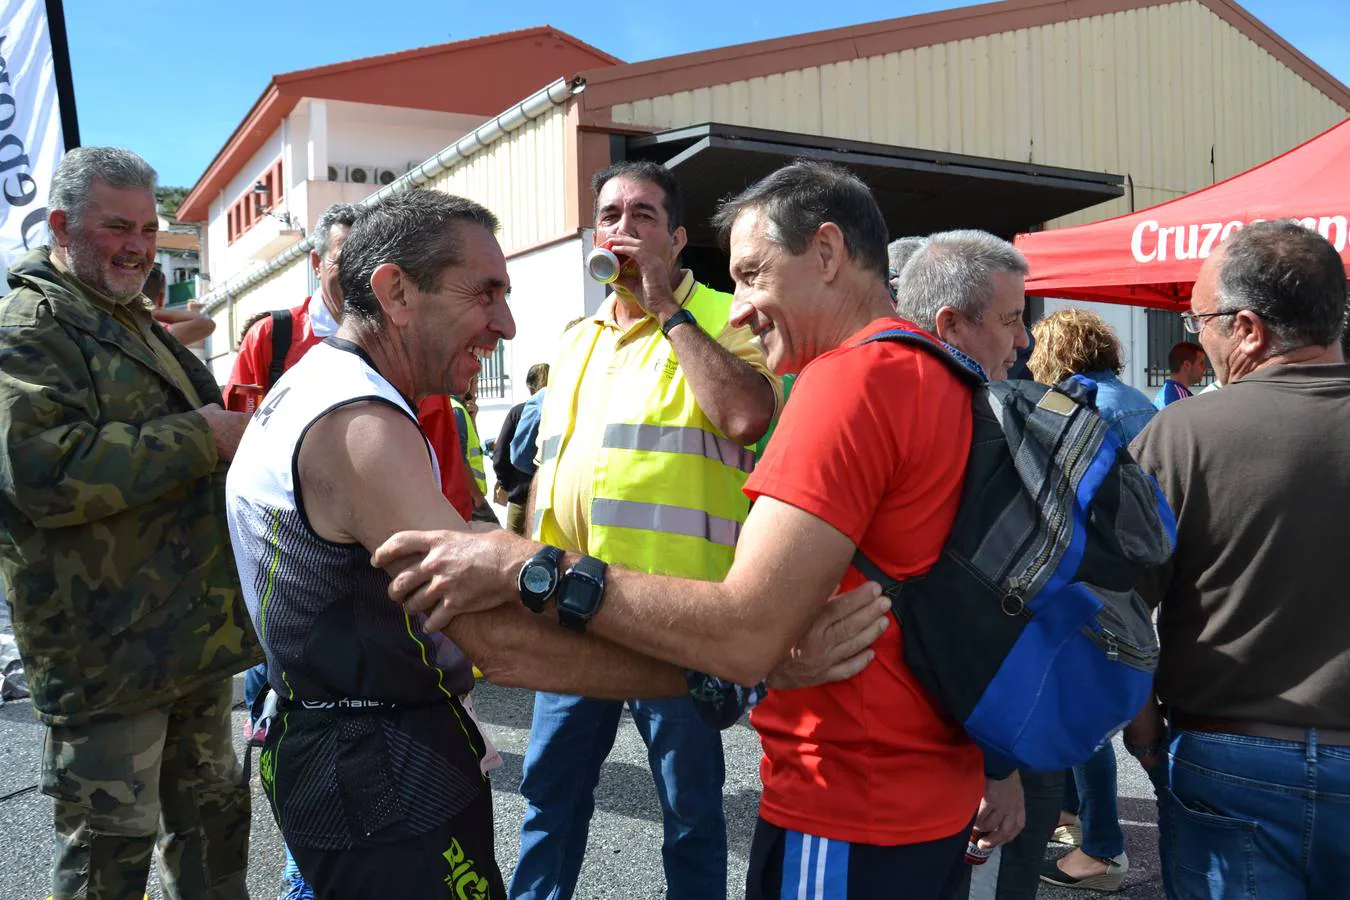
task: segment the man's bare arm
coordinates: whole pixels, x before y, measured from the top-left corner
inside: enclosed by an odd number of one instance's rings
[[[215,321],[199,310],[173,308],[159,308],[151,311],[151,316],[160,323],[168,333],[185,346],[200,342],[213,333],[217,327]]]
[[[739,538],[734,564],[722,583],[702,583],[619,570],[610,577],[605,600],[591,627],[594,633],[651,656],[682,664],[744,684],[761,682],[788,653],[826,603],[842,577],[856,549],[849,538],[815,516],[769,497],[758,498]]]
[[[748,363],[733,354],[714,340],[695,323],[675,327],[669,334],[669,339],[700,408],[724,435],[742,445],[754,444],[767,431],[776,411],[777,400],[774,389],[767,378]]]
[[[464,532],[467,526],[436,488],[425,444],[412,421],[401,412],[383,403],[364,403],[330,413],[313,426],[301,447],[299,463],[300,487],[312,527],[327,540],[360,543],[373,551],[397,531],[415,527]],[[682,671],[594,637],[580,637],[564,631],[552,617],[533,616],[515,602],[489,611],[456,617],[445,632],[495,683],[607,698],[678,696],[687,691]]]
[[[537,493],[539,485],[539,480],[537,472],[532,477],[527,496],[527,502],[525,508],[525,535],[530,537],[534,532],[534,521],[537,498]]]
[[[610,568],[602,605],[589,631],[647,655],[748,685],[760,682],[783,659],[827,603],[856,549],[848,537],[809,513],[768,497],[758,499],[742,531],[733,565],[724,582],[702,582]],[[390,589],[416,609],[437,607],[438,619],[515,600],[513,575],[539,545],[509,533],[465,536],[423,532],[397,535],[376,553],[377,564],[405,566]],[[877,611],[885,613],[885,598],[877,598]]]

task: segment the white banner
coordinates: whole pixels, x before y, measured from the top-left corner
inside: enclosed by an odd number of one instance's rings
[[[30,249],[47,242],[46,207],[51,177],[65,150],[62,128],[58,85],[45,0],[0,0],[0,263],[5,269]]]

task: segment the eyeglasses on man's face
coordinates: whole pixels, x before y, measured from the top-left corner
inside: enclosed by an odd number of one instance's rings
[[[1226,315],[1231,315],[1236,311],[1224,311],[1220,312],[1215,312],[1199,314],[1191,312],[1185,312],[1180,314],[1184,329],[1189,333],[1198,335],[1201,331],[1203,326],[1203,320],[1209,318]]]

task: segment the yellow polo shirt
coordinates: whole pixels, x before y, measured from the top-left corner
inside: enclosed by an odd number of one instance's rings
[[[570,437],[556,462],[553,503],[550,509],[559,530],[559,543],[565,549],[589,554],[589,514],[593,497],[593,476],[606,427],[613,418],[605,413],[611,396],[626,389],[625,373],[632,369],[652,343],[666,340],[655,317],[650,314],[624,330],[615,319],[616,296],[611,293],[594,316],[573,327],[599,330],[596,340],[581,377]],[[782,382],[768,370],[763,347],[750,328],[727,325],[715,342],[768,378],[775,394],[775,417],[782,402]],[[696,283],[692,273],[687,270],[673,297],[682,307],[692,294]],[[564,433],[569,429],[554,426],[546,420],[540,426],[540,435]],[[556,363],[552,371],[560,371]]]

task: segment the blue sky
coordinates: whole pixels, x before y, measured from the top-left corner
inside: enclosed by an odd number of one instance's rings
[[[629,62],[951,7],[959,0],[897,0],[891,4],[858,0],[778,0],[771,6],[761,0],[682,0],[673,4],[544,2],[529,0],[463,3],[458,0],[312,0],[300,3],[252,0],[119,0],[65,0],[82,143],[125,146],[141,153],[159,170],[162,184],[190,186],[195,182],[275,73],[548,23]],[[1350,83],[1350,40],[1346,40],[1345,0],[1245,0],[1245,8],[1343,82]],[[680,15],[661,19],[659,12],[673,9]]]

